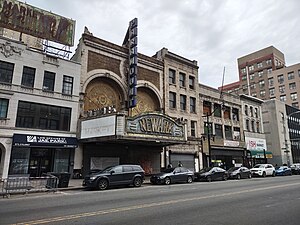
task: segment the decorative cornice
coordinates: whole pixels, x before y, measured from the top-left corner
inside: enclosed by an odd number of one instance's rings
[[[21,55],[22,51],[24,50],[22,49],[12,45],[11,42],[6,41],[8,42],[4,43],[0,43],[0,49],[2,54],[7,58],[15,54],[17,54]]]

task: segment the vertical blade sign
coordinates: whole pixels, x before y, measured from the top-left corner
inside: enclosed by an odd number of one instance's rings
[[[136,98],[137,94],[137,86],[136,88],[137,82],[137,65],[138,61],[137,56],[137,43],[138,41],[137,36],[138,30],[137,25],[138,27],[138,22],[137,18],[135,18],[129,22],[129,61],[130,65],[129,66],[129,76],[128,80],[129,88],[129,108],[133,108],[136,106],[137,102]]]

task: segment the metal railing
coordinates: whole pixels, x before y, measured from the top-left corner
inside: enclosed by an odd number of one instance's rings
[[[25,174],[23,175],[9,175],[9,177],[5,179],[3,179],[0,183],[0,195],[8,197],[12,194],[17,194],[21,193],[26,194],[32,192],[45,192],[50,191],[54,192],[57,191],[58,182],[58,178],[56,176],[48,175],[41,177],[29,177],[29,175]]]

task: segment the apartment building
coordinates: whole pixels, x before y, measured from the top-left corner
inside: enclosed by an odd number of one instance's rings
[[[201,115],[202,109],[199,104],[198,68],[197,61],[193,60],[190,60],[171,52],[168,49],[164,48],[158,51],[154,57],[164,62],[164,107],[164,111],[166,114],[180,122],[185,124],[187,129],[186,133],[187,137],[187,143],[180,145],[174,145],[166,147],[164,150],[166,158],[166,164],[177,165],[180,160],[187,168],[198,171],[197,170],[203,167],[203,163],[202,154],[199,154],[200,150],[200,144],[201,136],[200,129],[202,121]]]

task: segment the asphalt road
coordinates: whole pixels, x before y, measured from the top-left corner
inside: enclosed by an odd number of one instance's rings
[[[65,224],[92,224],[131,225],[135,224],[156,225],[160,224],[167,225],[181,224],[187,225],[191,224],[212,225],[257,225],[296,225],[300,224],[300,176],[289,177],[254,178],[249,180],[235,180],[215,182],[198,182],[190,184],[178,184],[167,186],[159,186],[145,185],[140,188],[121,188],[102,191],[87,191],[77,190],[45,194],[30,194],[26,196],[16,196],[9,199],[0,199],[0,224]]]

